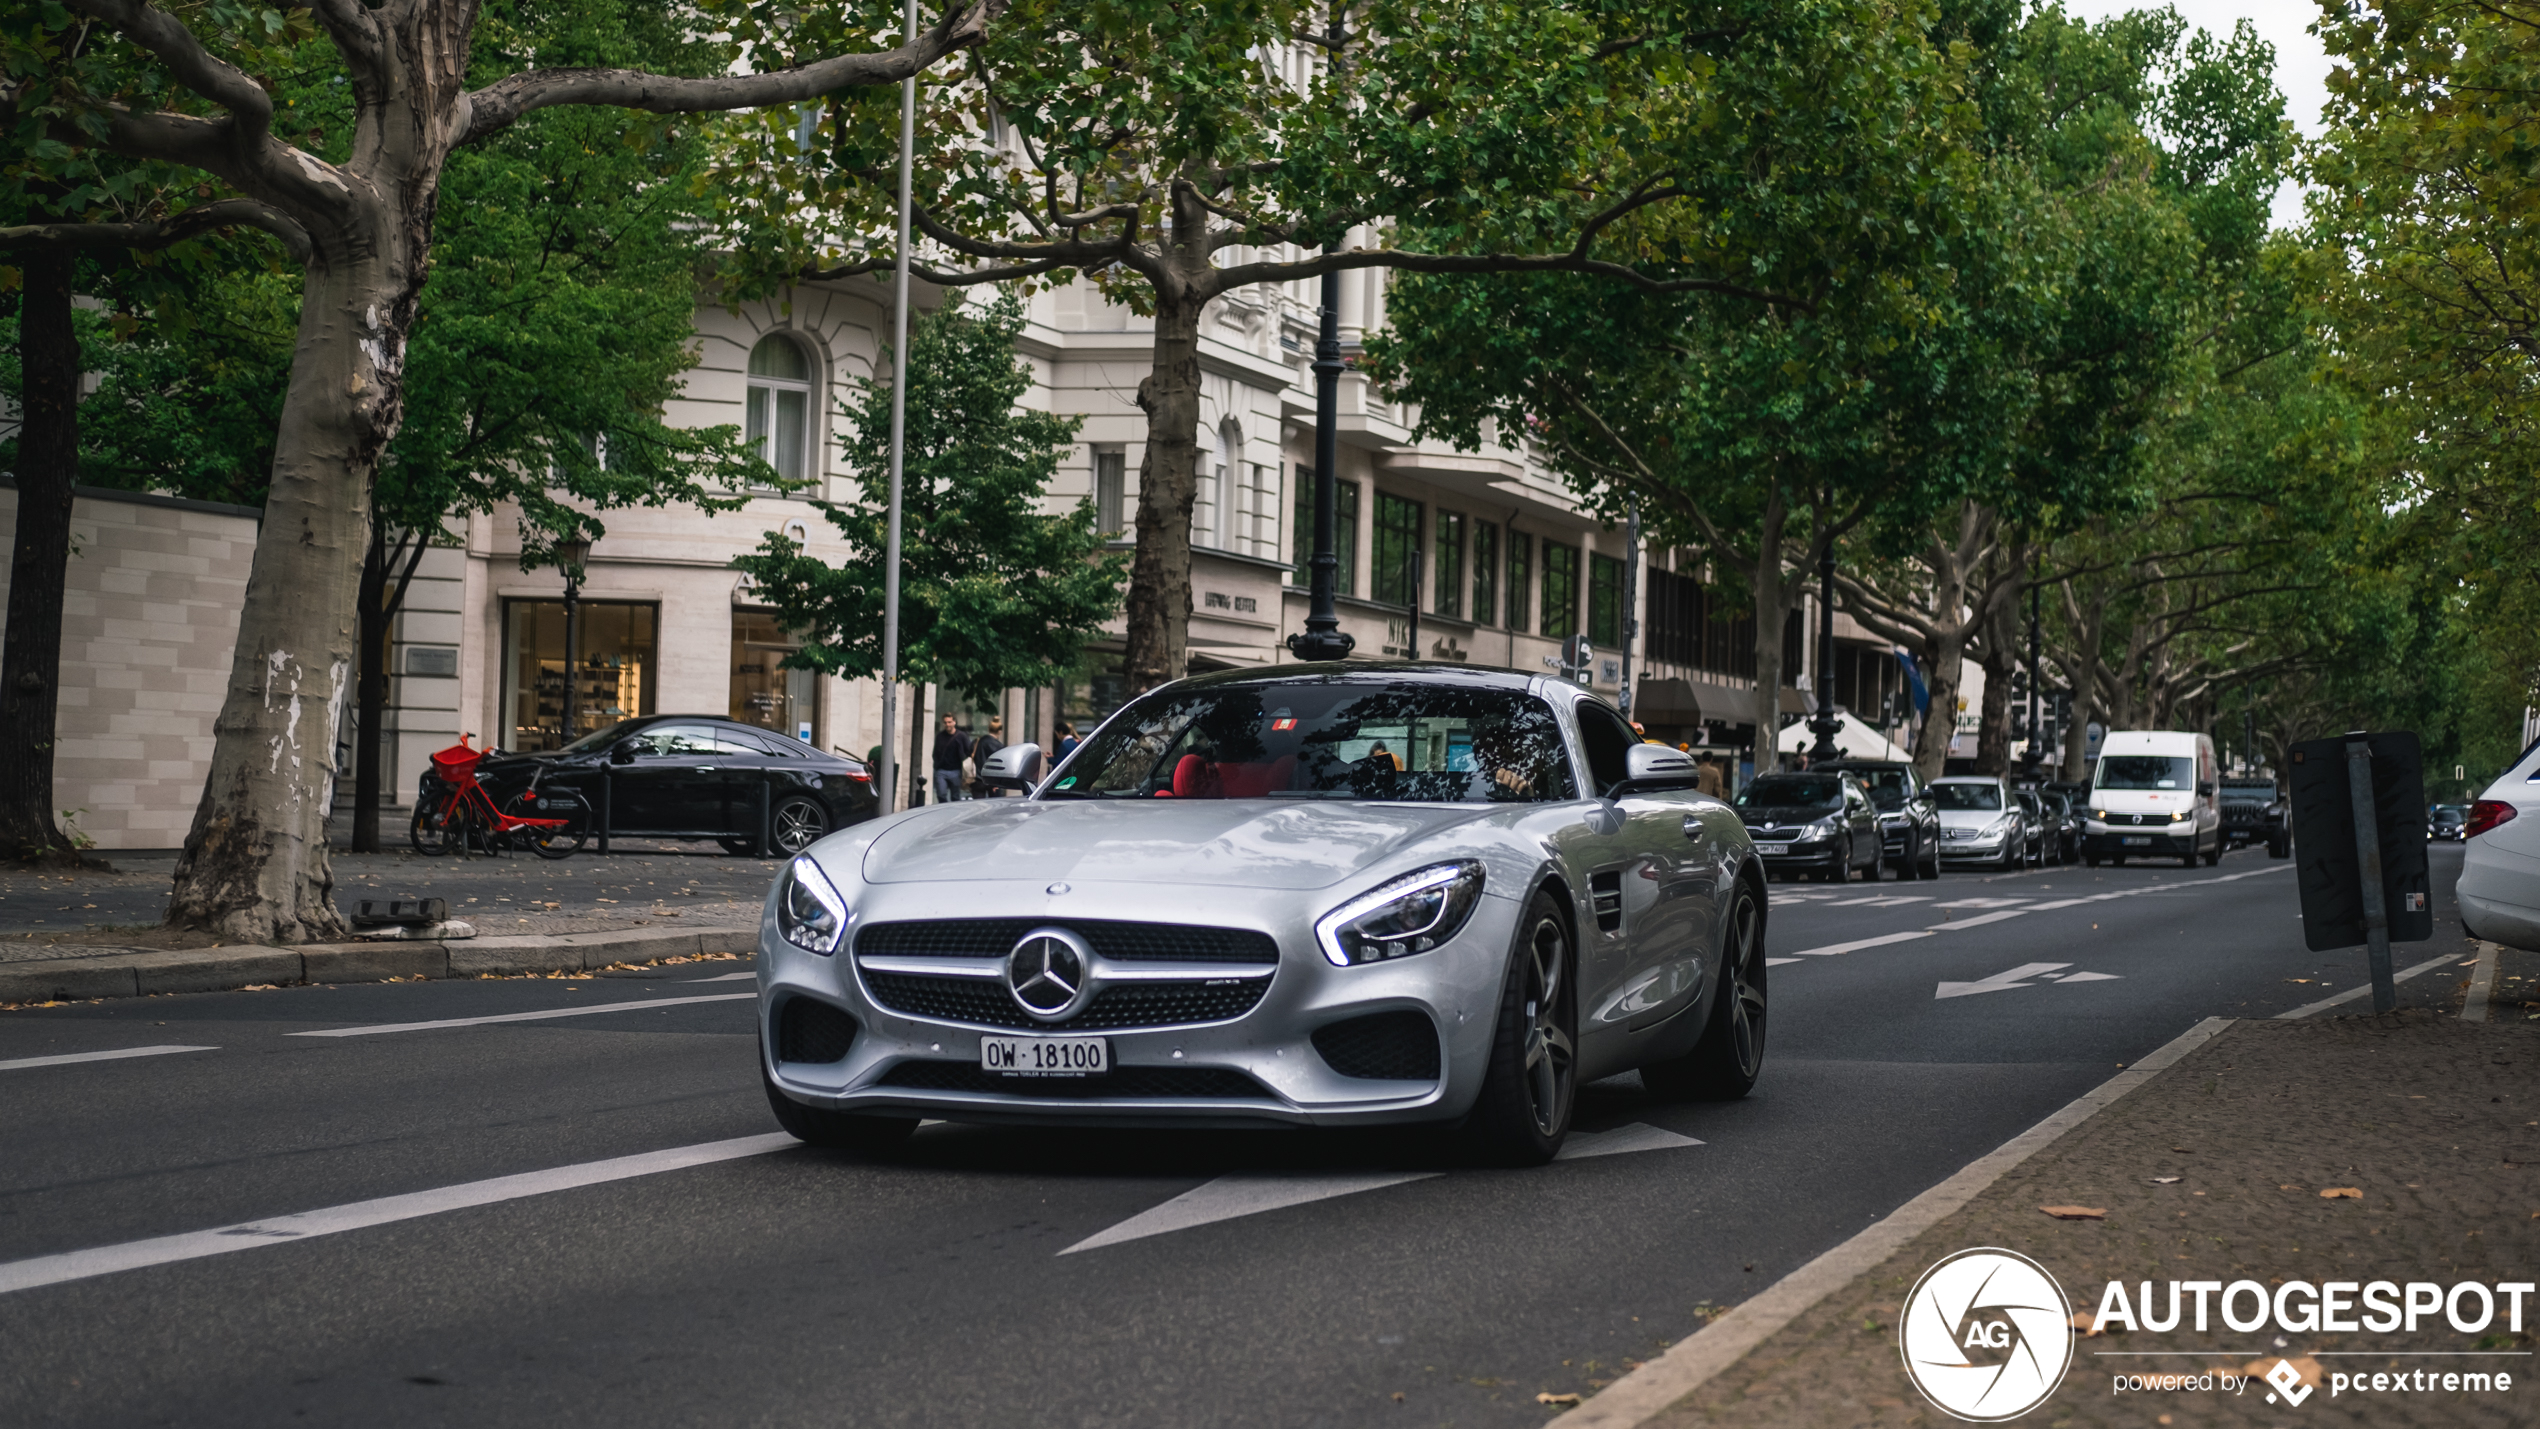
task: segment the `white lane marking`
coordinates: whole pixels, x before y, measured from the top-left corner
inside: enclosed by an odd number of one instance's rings
[[[1932,895],[1892,895],[1867,901],[1869,906],[1897,906],[1932,901]]]
[[[1643,1123],[1635,1123],[1601,1133],[1573,1133],[1554,1159],[1564,1161],[1619,1154],[1704,1145],[1702,1141]]]
[[[2031,900],[2020,899],[1985,897],[1981,898],[1960,898],[1943,901],[1938,906],[1945,909],[1965,908],[1982,909],[1996,909],[2022,906]]]
[[[1231,1174],[1219,1177],[1063,1249],[1062,1256],[1226,1220],[1438,1177],[1445,1173],[1433,1172],[1316,1172]],[[1703,1142],[1639,1122],[1601,1133],[1574,1133],[1555,1159],[1563,1161],[1699,1145]]]
[[[2110,980],[2121,980],[2121,975],[2115,975],[2086,971],[2066,974],[2050,980],[2061,983],[2065,983]]]
[[[1939,982],[1934,1000],[1974,995],[2034,985],[2020,980],[2070,967],[2070,963],[2029,963],[1975,982]]]
[[[1767,967],[1783,965],[1798,962],[1798,957],[1768,957],[1765,962]]]
[[[584,1006],[547,1010],[397,1024],[370,1025],[348,1028],[298,1032],[287,1035],[302,1037],[348,1037],[582,1016],[639,1009],[651,1009],[756,998],[757,992],[748,992],[658,999]]]
[[[0,1263],[0,1294],[371,1227],[450,1211],[760,1155],[800,1144],[782,1132],[706,1143],[478,1181],[210,1229],[4,1263]]]
[[[2362,985],[2306,1005],[2276,1015],[2277,1020],[2298,1019],[2326,1009],[2369,996],[2373,990],[2368,982]],[[2396,972],[2393,979],[2394,983],[2408,980],[2454,961],[2457,954],[2447,954]]]
[[[2078,897],[2035,904],[2028,911],[2047,911],[2080,905],[2097,900],[2090,897]]]
[[[2499,945],[2491,941],[2471,940],[2478,950],[2475,969],[2459,1016],[2461,1021],[2482,1022],[2488,1020],[2493,984],[2496,975],[2500,952]]]
[[[1215,1222],[1440,1176],[1440,1172],[1343,1172],[1339,1173],[1265,1173],[1224,1175],[1065,1248],[1059,1254],[1066,1255]]]
[[[715,983],[745,980],[755,980],[757,974],[753,971],[743,971],[705,978],[684,980],[690,983]]]
[[[1871,894],[1863,896],[1837,899],[1826,903],[1826,907],[1848,907],[1880,904],[1890,901],[1886,895]]]
[[[1930,936],[1930,930],[1911,930],[1850,942],[1796,951],[1793,957],[1822,956],[1834,956],[1868,948],[1915,940]]]
[[[1982,926],[2026,915],[2033,909],[2005,909],[1998,911],[1981,914],[1932,926],[1928,931],[1954,931]]]
[[[156,1045],[150,1046],[81,1053],[26,1058],[0,1061],[0,1071],[5,1071],[191,1052],[219,1050],[215,1047],[183,1045]]]

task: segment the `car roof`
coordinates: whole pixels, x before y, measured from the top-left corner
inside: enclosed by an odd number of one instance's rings
[[[1538,677],[1520,671],[1440,662],[1352,661],[1314,662],[1211,672],[1177,682],[1174,688],[1191,689],[1251,685],[1281,685],[1318,682],[1378,685],[1409,682],[1467,688],[1491,688],[1524,692],[1533,687]]]
[[[1949,775],[1933,781],[1935,783],[2005,785],[2008,781],[2001,776],[1973,775]]]

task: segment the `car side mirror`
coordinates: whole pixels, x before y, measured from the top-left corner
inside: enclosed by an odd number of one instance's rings
[[[1697,782],[1698,772],[1692,758],[1681,750],[1660,744],[1638,743],[1627,747],[1624,778],[1612,792],[1617,795],[1634,789],[1690,787]]]
[[[642,740],[631,737],[620,741],[611,748],[610,759],[612,763],[621,765],[633,763],[644,747]]]
[[[977,772],[980,782],[993,787],[1028,791],[1038,783],[1042,774],[1042,750],[1035,743],[1019,743],[1004,746],[990,756]]]
[[[2199,797],[2208,798],[2214,797],[2217,786],[2212,782],[2202,782],[2197,785],[2197,793]]]

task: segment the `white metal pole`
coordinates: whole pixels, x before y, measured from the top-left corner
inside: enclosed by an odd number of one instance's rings
[[[899,641],[909,286],[909,267],[916,74],[903,80],[893,310],[893,370],[884,587],[883,674],[879,812],[888,813],[894,809],[897,787],[896,722],[899,669]],[[917,34],[917,0],[905,0],[903,42],[912,44]]]

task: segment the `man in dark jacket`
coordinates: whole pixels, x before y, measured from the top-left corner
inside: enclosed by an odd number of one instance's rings
[[[970,743],[958,730],[953,716],[947,713],[941,719],[939,732],[933,746],[933,795],[936,803],[953,802],[963,797],[962,763],[970,751]]]
[[[986,731],[975,738],[970,751],[974,772],[973,797],[986,798],[1000,797],[1002,791],[991,788],[984,783],[988,760],[1005,746],[1002,739],[1003,725],[1001,717],[991,717],[988,722]]]

